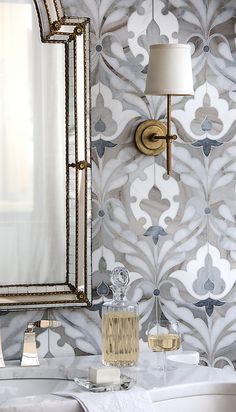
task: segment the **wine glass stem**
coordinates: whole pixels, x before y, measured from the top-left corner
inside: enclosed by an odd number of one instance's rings
[[[163,363],[163,371],[165,374],[166,370],[166,351],[163,351],[162,359]]]

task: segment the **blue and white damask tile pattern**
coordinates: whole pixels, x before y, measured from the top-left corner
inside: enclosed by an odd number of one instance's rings
[[[185,348],[198,350],[206,364],[219,366],[232,365],[236,358],[236,117],[236,0],[125,0],[62,0],[66,15],[90,16],[91,20],[92,70],[93,196],[93,284],[94,304],[91,309],[71,310],[53,310],[51,314],[62,322],[62,327],[49,336],[44,332],[38,339],[42,356],[52,356],[70,354],[99,353],[101,349],[101,305],[110,295],[109,287],[111,270],[116,266],[124,265],[129,269],[131,278],[129,297],[140,304],[140,340],[146,341],[145,331],[148,320],[154,316],[157,299],[165,315],[179,320]],[[173,127],[179,138],[173,145],[173,174],[168,178],[165,169],[165,153],[157,158],[145,157],[136,150],[133,142],[134,130],[140,121],[153,118],[162,119],[166,116],[166,103],[163,97],[144,96],[144,91],[148,60],[148,49],[152,43],[184,42],[191,45],[195,95],[191,97],[173,97]],[[12,332],[17,336],[9,349],[9,358],[19,353],[16,317],[24,324],[27,319],[35,316],[32,311],[22,314],[6,314],[2,319],[7,343]]]

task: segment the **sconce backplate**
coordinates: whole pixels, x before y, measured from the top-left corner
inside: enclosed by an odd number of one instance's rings
[[[166,149],[166,141],[164,137],[167,135],[167,129],[166,125],[161,122],[157,120],[147,120],[141,123],[140,123],[135,132],[135,139],[136,145],[139,151],[145,155],[156,156]],[[162,137],[162,139],[158,139],[158,137]]]

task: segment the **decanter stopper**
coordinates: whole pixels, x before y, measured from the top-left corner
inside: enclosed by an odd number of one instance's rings
[[[116,301],[122,301],[125,297],[127,287],[129,283],[129,274],[128,270],[124,267],[117,267],[113,269],[111,276],[111,281],[112,285],[110,287],[113,293],[113,296]]]
[[[129,274],[128,270],[124,267],[117,267],[113,269],[111,276],[111,281],[114,286],[119,287],[123,287],[128,285],[129,281]]]

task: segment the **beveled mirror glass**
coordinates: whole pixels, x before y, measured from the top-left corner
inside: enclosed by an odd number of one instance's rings
[[[0,155],[1,159],[0,186],[0,308],[15,309],[40,307],[81,306],[89,305],[91,301],[91,193],[90,139],[89,19],[64,16],[60,0],[12,0],[0,0]]]

